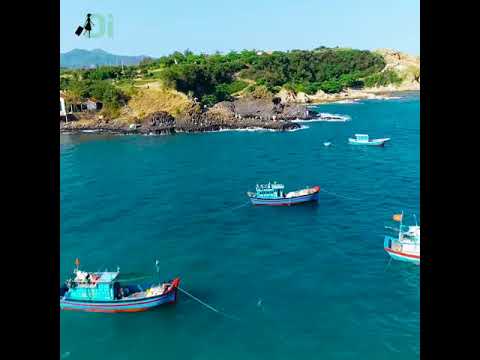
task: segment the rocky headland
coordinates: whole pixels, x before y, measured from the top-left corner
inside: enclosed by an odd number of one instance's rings
[[[121,118],[117,119],[107,119],[91,114],[82,114],[76,121],[60,122],[60,128],[61,132],[90,131],[129,134],[171,134],[185,132],[194,132],[217,131],[224,129],[253,129],[258,128],[282,131],[300,128],[299,124],[292,121],[296,119],[314,119],[319,114],[307,108],[304,104],[284,103],[277,96],[269,99],[240,98],[234,101],[223,101],[208,109],[202,109],[198,103],[193,102],[181,113],[175,116],[166,111],[157,111],[143,117],[126,120]]]

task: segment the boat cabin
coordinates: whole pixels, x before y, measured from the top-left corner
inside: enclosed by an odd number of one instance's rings
[[[405,232],[403,232],[403,237],[406,238],[410,239],[413,241],[420,241],[420,226],[416,225],[417,226],[408,226],[408,230]]]
[[[356,139],[357,141],[361,141],[368,142],[369,140],[369,135],[365,134],[355,134]]]
[[[81,300],[111,301],[115,299],[119,290],[120,286],[116,280],[120,272],[112,272],[90,273],[77,270],[75,273],[75,278],[67,281],[67,286],[68,290],[65,294],[66,298],[70,299]]]
[[[398,238],[387,237],[385,241],[385,247],[394,250],[394,251],[409,254],[420,254],[420,226],[412,226],[400,225]]]
[[[272,199],[281,198],[285,197],[284,192],[284,186],[285,185],[274,182],[273,184],[271,183],[266,184],[256,185],[256,192],[255,196],[258,198]]]
[[[407,240],[404,238],[401,239],[388,237],[385,241],[385,247],[394,251],[407,254],[416,254],[414,255],[420,254],[420,243],[416,241],[411,241]]]

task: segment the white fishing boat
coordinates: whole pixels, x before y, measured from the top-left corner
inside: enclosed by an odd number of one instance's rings
[[[349,137],[348,142],[353,145],[362,145],[379,146],[383,146],[386,142],[390,140],[390,138],[369,139],[369,135],[365,134],[355,134],[355,138],[350,138]]]
[[[398,229],[389,227],[385,227],[398,232],[398,236],[394,237],[386,235],[384,238],[384,250],[390,255],[392,259],[413,263],[420,266],[420,227],[417,223],[413,226],[407,226],[403,225],[403,212],[400,214],[393,215],[393,220],[401,222]],[[414,216],[416,220],[415,214]]]

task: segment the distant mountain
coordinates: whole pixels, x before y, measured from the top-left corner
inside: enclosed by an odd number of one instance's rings
[[[60,54],[60,66],[67,68],[86,68],[107,65],[136,65],[149,56],[125,56],[112,54],[100,49],[90,50],[74,49],[68,52]]]

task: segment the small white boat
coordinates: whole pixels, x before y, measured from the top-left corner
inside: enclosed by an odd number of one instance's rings
[[[324,142],[324,146],[327,147],[331,145],[331,142]]]
[[[349,138],[348,140],[350,144],[355,145],[362,145],[379,146],[383,146],[386,142],[390,140],[390,138],[371,139],[370,141],[369,136],[370,135],[364,134],[355,134],[355,139],[353,138]]]

